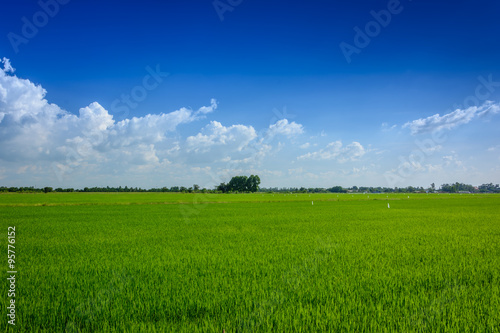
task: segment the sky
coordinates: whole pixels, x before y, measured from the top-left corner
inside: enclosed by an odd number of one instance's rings
[[[296,187],[367,186],[400,187],[461,182],[476,185],[500,182],[500,33],[498,1],[453,1],[425,0],[349,1],[198,0],[144,1],[21,0],[3,2],[0,19],[0,186],[70,187],[117,186],[150,187],[193,186],[212,188],[236,175],[259,174],[262,187]]]

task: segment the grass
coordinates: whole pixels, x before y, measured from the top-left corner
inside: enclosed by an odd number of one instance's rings
[[[198,332],[281,332],[376,331],[443,332],[447,331],[500,332],[500,238],[499,195],[483,195],[388,195],[312,194],[287,195],[277,194],[206,195],[160,193],[65,193],[61,194],[0,195],[0,212],[2,227],[16,225],[17,286],[17,330],[35,332],[153,331]],[[7,307],[7,283],[3,283],[0,301],[3,310]],[[1,241],[2,247],[7,248],[6,234]]]
[[[21,195],[17,193],[0,193],[0,207],[5,206],[51,206],[74,205],[120,205],[143,204],[181,204],[214,203],[259,202],[278,202],[301,201],[332,201],[387,200],[423,199],[443,199],[460,198],[463,194],[404,194],[400,193],[394,194],[335,194],[331,193],[311,194],[258,193],[253,193],[233,195],[224,194],[182,193],[161,193],[153,192],[131,193],[116,192],[108,193],[59,193],[53,192],[48,194],[40,193],[27,193]],[[492,196],[488,194],[474,194],[476,198],[486,198]]]

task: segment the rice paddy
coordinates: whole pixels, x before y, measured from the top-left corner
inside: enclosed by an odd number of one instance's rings
[[[0,215],[4,236],[0,242],[7,253],[7,227],[16,226],[16,327],[4,323],[5,330],[35,332],[230,332],[353,332],[371,331],[440,332],[500,332],[500,195],[398,194],[280,194],[276,193],[232,194],[128,193],[51,193],[47,194],[0,194]],[[9,284],[4,282],[0,299],[5,318],[7,313]],[[8,271],[5,255],[4,272]]]

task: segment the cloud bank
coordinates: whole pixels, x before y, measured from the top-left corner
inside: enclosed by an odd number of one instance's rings
[[[80,109],[78,115],[73,114],[54,104],[49,103],[45,98],[46,90],[30,81],[6,74],[13,71],[9,63],[4,61],[4,69],[0,71],[0,139],[3,143],[0,148],[0,158],[4,160],[19,161],[35,161],[47,159],[60,162],[70,155],[79,155],[86,158],[99,158],[102,153],[121,151],[125,155],[129,155],[133,147],[150,150],[149,145],[155,145],[165,141],[167,133],[175,131],[179,125],[195,121],[214,111],[218,104],[213,98],[210,106],[204,106],[195,111],[185,108],[166,113],[151,114],[141,117],[135,117],[116,122],[111,114],[97,102],[93,102],[88,106]]]
[[[436,131],[442,130],[444,129],[449,130],[463,124],[467,124],[475,118],[484,116],[488,114],[497,114],[500,110],[500,103],[494,103],[491,101],[486,101],[482,106],[472,106],[466,109],[458,109],[442,116],[436,114],[432,116],[411,121],[404,124],[402,128],[409,128],[412,135],[414,135]]]
[[[10,174],[31,176],[35,179],[45,179],[49,173],[62,181],[69,175],[92,179],[105,178],[109,176],[127,178],[138,174],[155,172],[154,177],[169,177],[174,179],[191,171],[196,172],[234,167],[241,167],[258,163],[272,151],[271,142],[264,143],[253,127],[240,124],[226,125],[214,120],[202,127],[199,133],[182,138],[178,131],[180,126],[202,120],[217,109],[217,100],[211,99],[210,105],[194,110],[183,108],[170,112],[153,114],[116,121],[111,113],[96,101],[81,109],[75,114],[47,101],[46,96],[47,92],[42,86],[16,76],[9,59],[3,58],[0,62],[3,66],[0,70],[0,158],[2,164],[0,179],[5,179]],[[264,130],[270,142],[277,136],[289,138],[304,133],[303,126],[285,119],[281,119]]]

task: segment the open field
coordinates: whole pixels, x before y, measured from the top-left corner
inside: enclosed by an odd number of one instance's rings
[[[359,193],[347,194],[326,193],[308,194],[260,193],[234,194],[174,193],[145,192],[135,193],[117,192],[87,193],[79,192],[61,193],[53,192],[48,194],[40,193],[28,193],[24,194],[14,193],[0,193],[0,206],[18,206],[93,205],[119,205],[142,204],[175,204],[180,203],[184,204],[209,203],[230,203],[307,201],[311,200],[320,201],[396,200],[417,199],[448,199],[469,197],[474,198],[490,198],[495,196],[490,194],[476,194],[472,195],[462,194],[433,194],[375,193],[363,194]]]
[[[256,194],[220,195],[161,193],[52,193],[48,194],[0,194],[1,246],[7,253],[7,226],[16,226],[16,329],[22,331],[73,332],[114,331],[231,332],[394,331],[417,332],[500,332],[500,196],[496,195],[378,194]],[[8,285],[5,281],[0,299],[6,328]],[[4,256],[4,274],[9,269]]]

